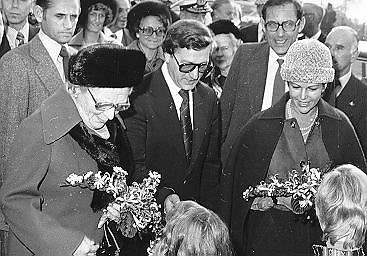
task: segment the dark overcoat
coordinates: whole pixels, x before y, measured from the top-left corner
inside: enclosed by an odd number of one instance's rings
[[[224,165],[223,174],[221,178],[221,200],[220,215],[224,218],[230,229],[233,243],[236,250],[241,256],[244,224],[253,200],[245,201],[242,196],[245,189],[258,184],[267,177],[267,171],[280,136],[282,132],[285,116],[285,108],[286,102],[289,98],[288,92],[278,103],[271,108],[257,114],[248,122],[241,132],[236,144],[232,150],[227,161]],[[319,112],[319,117],[316,124],[321,126],[322,134],[322,139],[330,159],[334,166],[347,163],[350,163],[362,169],[365,173],[367,168],[363,152],[353,127],[346,115],[339,110],[331,106],[323,100],[320,100],[318,104]]]

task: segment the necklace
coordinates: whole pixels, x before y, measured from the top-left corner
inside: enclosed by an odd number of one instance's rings
[[[310,124],[309,125],[305,127],[300,127],[299,125],[300,132],[301,130],[302,135],[305,135],[309,133],[318,115],[318,108],[316,108],[315,114],[313,116],[310,120]],[[288,118],[294,118],[292,114],[291,104],[291,100],[289,100],[286,105],[287,113]]]

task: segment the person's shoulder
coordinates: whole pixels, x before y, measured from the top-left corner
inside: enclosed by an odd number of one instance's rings
[[[261,43],[253,42],[247,42],[249,43],[245,43],[241,44],[236,53],[236,54],[247,55],[252,55],[257,52],[266,52],[266,50],[268,47],[268,46],[267,42],[259,42]]]
[[[20,65],[20,64],[28,61],[31,59],[30,54],[30,48],[29,44],[26,44],[19,47],[13,49],[9,51],[0,58],[0,63],[4,64],[2,65],[5,66],[9,66]]]

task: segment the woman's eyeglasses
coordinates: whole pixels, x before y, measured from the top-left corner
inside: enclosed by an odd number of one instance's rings
[[[172,54],[176,62],[179,67],[179,71],[183,73],[190,73],[192,71],[197,67],[198,67],[198,71],[201,73],[203,73],[209,68],[210,68],[209,64],[207,63],[193,64],[195,63],[185,64],[180,64],[174,54]]]
[[[125,103],[119,103],[117,104],[105,102],[97,102],[92,94],[88,88],[88,91],[90,94],[92,98],[95,103],[95,109],[99,111],[106,111],[110,109],[114,108],[116,112],[124,111],[128,109],[130,106],[129,98],[127,98],[127,102]]]
[[[156,36],[160,37],[165,35],[166,31],[166,29],[162,27],[159,27],[155,29],[153,27],[147,26],[149,27],[142,27],[144,28],[139,27],[140,32],[144,35],[147,36],[152,36],[154,32],[156,35]]]

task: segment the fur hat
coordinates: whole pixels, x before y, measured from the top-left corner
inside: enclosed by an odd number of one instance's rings
[[[146,59],[144,55],[141,51],[133,50],[126,50],[123,46],[114,44],[94,44],[82,49],[75,55],[71,56],[69,63],[69,69],[68,73],[70,82],[74,84],[86,87],[116,88],[131,87],[137,86],[141,81],[144,74]]]
[[[285,57],[285,60],[281,68],[281,75],[284,81],[312,83],[325,83],[332,82],[334,78],[334,70],[332,67],[332,58],[329,49],[322,43],[314,39],[305,39],[294,42],[290,47]]]
[[[207,26],[214,32],[215,35],[222,34],[228,34],[232,33],[237,39],[241,39],[241,35],[240,30],[236,27],[232,21],[228,20],[218,20]]]

